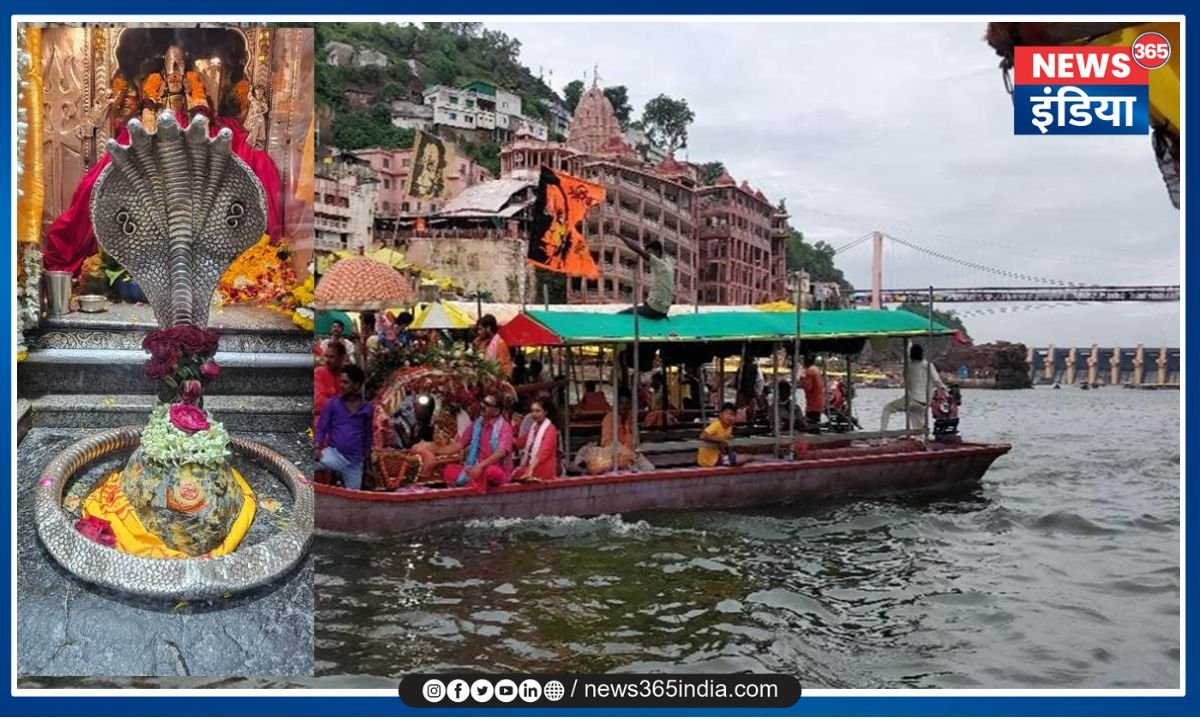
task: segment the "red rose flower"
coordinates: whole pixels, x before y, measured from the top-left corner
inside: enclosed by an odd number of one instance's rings
[[[181,403],[170,406],[169,417],[172,424],[178,429],[190,434],[201,431],[209,430],[210,426],[206,415],[202,410],[190,404]]]
[[[210,359],[203,363],[200,369],[201,375],[210,380],[216,378],[220,372],[220,366],[214,360]]]
[[[152,379],[159,380],[164,378],[171,374],[179,361],[178,354],[174,351],[170,351],[167,355],[162,356],[152,355],[151,359],[146,364],[144,370],[146,376]]]
[[[116,538],[110,523],[104,519],[85,514],[83,518],[75,522],[75,528],[82,535],[90,540],[107,547],[114,548],[116,543]]]

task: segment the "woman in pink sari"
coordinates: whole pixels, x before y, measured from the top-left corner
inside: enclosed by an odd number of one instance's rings
[[[537,399],[530,406],[530,416],[533,422],[526,434],[517,440],[516,447],[521,453],[520,465],[512,474],[512,480],[548,480],[556,478],[559,472],[558,455],[558,435],[556,427],[548,418],[546,403]]]

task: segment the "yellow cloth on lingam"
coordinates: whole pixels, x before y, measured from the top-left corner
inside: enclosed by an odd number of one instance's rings
[[[83,513],[107,521],[111,527],[116,539],[116,549],[124,553],[143,557],[180,559],[193,558],[187,554],[168,547],[160,538],[145,528],[138,519],[120,485],[120,471],[114,471],[105,478],[100,486],[85,498],[82,507]],[[243,505],[228,535],[220,545],[203,556],[212,557],[227,555],[236,550],[252,524],[257,509],[254,493],[241,474],[234,470],[232,475],[243,493]]]

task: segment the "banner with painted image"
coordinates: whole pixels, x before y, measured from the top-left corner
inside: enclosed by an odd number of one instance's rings
[[[600,276],[584,235],[584,220],[589,209],[605,200],[605,190],[603,186],[543,167],[541,171],[537,193],[534,203],[527,259],[531,265],[566,274],[594,279]]]
[[[444,141],[436,136],[419,130],[415,133],[413,160],[409,178],[408,196],[418,199],[431,199],[443,197],[445,191],[445,171],[449,163],[449,153]]]

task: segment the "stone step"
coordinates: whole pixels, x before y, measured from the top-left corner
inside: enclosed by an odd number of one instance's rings
[[[145,377],[143,370],[149,354],[141,350],[99,349],[59,349],[31,350],[26,359],[17,366],[18,388],[22,396],[77,392],[158,394],[159,383]],[[311,353],[268,353],[218,352],[215,359],[222,368],[221,374],[205,386],[206,393],[216,395],[307,395],[311,398],[314,360]]]
[[[144,335],[158,327],[149,306],[114,303],[107,311],[93,314],[78,312],[43,320],[38,329],[25,335],[30,350],[39,349],[125,350],[140,351]],[[210,311],[209,326],[221,334],[220,351],[247,353],[304,353],[312,350],[313,334],[294,326],[288,317],[269,309],[249,306],[233,306]]]
[[[129,425],[144,425],[152,408],[159,403],[155,395],[139,394],[47,394],[27,399],[32,408],[32,427],[37,428],[108,428]],[[303,395],[276,396],[266,395],[213,395],[205,397],[205,408],[230,431],[267,432],[304,432],[312,426],[312,396],[310,392]]]

